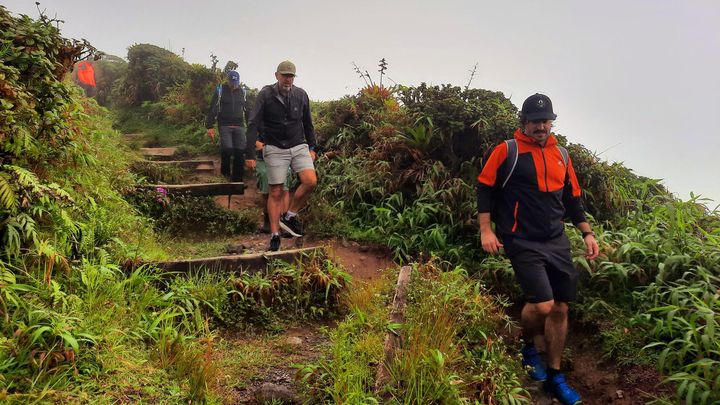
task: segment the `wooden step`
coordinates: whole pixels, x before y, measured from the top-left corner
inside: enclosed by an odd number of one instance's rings
[[[215,162],[211,160],[146,160],[142,162],[144,162],[164,166],[175,166],[187,169],[205,172],[215,172]]]
[[[238,272],[242,271],[255,272],[266,269],[270,262],[276,260],[281,260],[289,263],[293,263],[302,259],[304,255],[317,254],[327,256],[327,252],[324,246],[297,249],[242,255],[222,256],[197,259],[165,261],[151,263],[166,271],[176,273],[186,273],[193,271],[232,272]],[[136,263],[131,267],[138,267],[141,263]]]
[[[243,182],[231,182],[227,183],[207,183],[180,185],[141,185],[137,187],[155,189],[161,188],[165,190],[170,194],[185,194],[193,196],[208,196],[231,195],[243,195],[245,187]]]
[[[162,148],[140,148],[141,153],[146,156],[153,159],[166,159],[170,158],[176,154],[177,148],[175,147],[166,147]]]
[[[123,134],[123,136],[126,140],[133,141],[142,139],[144,136],[144,134],[140,133],[126,133],[128,134]]]
[[[213,172],[215,171],[215,167],[213,163],[209,164],[203,163],[202,164],[198,164],[195,168],[196,171],[203,172]]]

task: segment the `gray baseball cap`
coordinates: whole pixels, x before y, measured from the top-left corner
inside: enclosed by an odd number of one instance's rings
[[[284,74],[289,74],[296,75],[296,67],[291,61],[287,60],[280,63],[277,68],[277,73]]]

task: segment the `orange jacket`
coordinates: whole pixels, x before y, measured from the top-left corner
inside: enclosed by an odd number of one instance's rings
[[[563,221],[567,215],[575,225],[586,220],[581,199],[581,190],[573,168],[571,159],[565,164],[555,137],[550,135],[543,147],[517,129],[514,134],[518,149],[518,159],[514,170],[505,187],[501,187],[501,182],[508,176],[503,164],[507,158],[508,151],[505,143],[500,144],[494,148],[478,177],[478,210],[481,214],[490,212],[498,234],[502,237],[515,237],[532,240],[545,240],[553,238],[561,234],[564,228]]]

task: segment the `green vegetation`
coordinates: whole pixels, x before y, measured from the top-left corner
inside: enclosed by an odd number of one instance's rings
[[[515,125],[514,108],[500,93],[423,85],[416,88],[379,89],[375,87],[364,88],[358,95],[319,105],[319,129],[326,131],[323,135],[328,151],[318,165],[321,179],[312,216],[328,212],[340,220],[319,230],[388,244],[399,260],[412,261],[420,257],[435,256],[463,266],[491,283],[497,292],[517,297],[508,260],[485,255],[479,245],[474,215],[474,188],[481,155],[501,136],[507,136]],[[569,149],[599,234],[603,255],[591,264],[582,258],[582,243],[575,228],[567,228],[576,250],[576,264],[583,272],[581,301],[575,309],[580,320],[598,331],[608,355],[623,364],[655,364],[677,388],[677,396],[690,402],[711,403],[720,397],[718,336],[719,298],[720,217],[695,199],[684,203],[672,197],[656,180],[639,177],[620,164],[608,164],[580,145],[568,144]]]
[[[376,403],[383,398],[389,398],[391,403],[405,404],[418,403],[492,403],[515,404],[529,403],[529,395],[521,386],[520,376],[523,372],[518,363],[509,354],[504,338],[497,333],[510,327],[510,322],[496,302],[479,282],[471,280],[461,268],[446,272],[431,264],[414,269],[409,292],[406,323],[402,325],[388,324],[386,302],[392,296],[394,280],[386,278],[384,282],[349,293],[348,301],[351,312],[330,336],[332,344],[327,358],[319,363],[299,367],[304,380],[310,385],[310,392],[316,400],[338,403]],[[397,330],[404,335],[404,344],[396,359],[389,365],[390,383],[379,393],[374,393],[376,367],[370,366],[383,361],[382,343],[387,330]]]
[[[160,190],[138,193],[134,185],[144,181],[177,181],[184,174],[137,163],[113,125],[127,132],[141,132],[153,146],[182,145],[185,154],[209,153],[215,149],[204,134],[203,114],[213,89],[223,78],[219,69],[187,64],[176,55],[148,44],[131,46],[127,63],[107,58],[96,63],[107,73],[95,97],[117,111],[111,113],[63,79],[73,63],[96,52],[89,44],[61,37],[55,20],[12,16],[0,5],[0,260],[0,400],[12,402],[160,402],[217,402],[212,383],[216,377],[216,336],[220,328],[280,330],[293,321],[327,318],[347,310],[347,318],[329,333],[332,345],[325,360],[300,367],[312,399],[340,402],[371,402],[378,400],[372,390],[385,332],[400,326],[387,324],[387,304],[392,293],[392,281],[349,292],[346,303],[340,299],[350,279],[336,264],[316,257],[302,265],[275,264],[266,272],[224,278],[203,273],[176,278],[148,266],[127,270],[136,259],[168,258],[157,236],[171,237],[170,244],[192,233],[220,239],[190,248],[181,242],[172,251],[218,252],[225,236],[254,230],[257,213],[224,211],[211,199],[169,197]],[[509,325],[498,304],[477,280],[485,280],[495,293],[517,298],[510,265],[503,257],[489,257],[478,247],[474,188],[482,154],[516,127],[516,107],[498,91],[424,85],[389,88],[374,85],[339,100],[314,104],[319,138],[326,152],[318,161],[319,185],[306,216],[315,235],[336,235],[387,244],[401,263],[435,261],[419,266],[411,287],[405,351],[390,367],[392,380],[384,393],[397,403],[437,402],[523,403],[529,400],[518,380],[517,359],[511,357],[500,333]],[[709,404],[720,400],[720,216],[695,199],[685,202],[673,198],[657,181],[637,176],[624,166],[601,161],[594,153],[559,136],[571,153],[601,245],[602,257],[590,264],[577,254],[576,264],[583,274],[581,300],[574,308],[576,318],[596,333],[608,356],[623,366],[655,364],[677,391],[675,401]],[[579,254],[583,246],[576,230],[567,230]]]

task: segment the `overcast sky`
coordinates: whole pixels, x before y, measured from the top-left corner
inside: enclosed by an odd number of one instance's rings
[[[227,60],[237,60],[242,80],[254,88],[271,83],[277,63],[288,58],[298,67],[297,85],[304,88],[314,100],[326,100],[356,93],[364,83],[353,70],[352,61],[378,79],[377,64],[382,57],[388,61],[387,76],[399,84],[416,85],[420,83],[466,85],[475,62],[479,65],[471,86],[504,92],[518,107],[527,96],[539,91],[550,96],[558,115],[555,130],[609,160],[623,162],[638,174],[663,180],[669,189],[685,200],[691,191],[720,203],[720,183],[715,176],[720,172],[720,128],[713,119],[720,109],[720,0],[707,0],[505,1],[401,1],[281,0],[265,1],[111,0],[44,0],[40,6],[49,15],[65,20],[61,28],[65,37],[86,38],[99,49],[125,58],[128,45],[149,42],[184,54],[186,61],[210,65],[210,52],[219,56],[221,68]],[[10,11],[37,17],[37,8],[32,0],[1,0]]]

